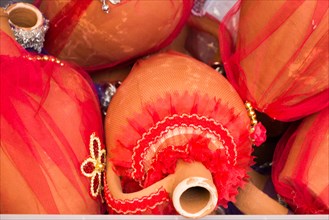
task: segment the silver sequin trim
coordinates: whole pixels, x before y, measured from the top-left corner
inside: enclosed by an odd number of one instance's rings
[[[43,47],[43,44],[45,40],[45,34],[49,27],[48,25],[49,21],[45,18],[44,21],[43,25],[34,29],[30,30],[25,29],[17,27],[18,26],[11,25],[11,28],[14,34],[16,41],[25,48],[31,48],[39,52],[40,53]]]

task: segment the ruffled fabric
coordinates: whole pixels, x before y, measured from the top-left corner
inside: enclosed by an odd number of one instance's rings
[[[217,204],[227,208],[228,201],[235,201],[235,197],[237,193],[237,189],[243,186],[247,177],[246,172],[246,167],[237,167],[227,163],[220,150],[213,152],[208,148],[209,144],[209,140],[201,136],[197,137],[191,140],[184,146],[171,146],[166,148],[157,154],[156,159],[151,165],[151,169],[147,172],[144,187],[146,187],[166,177],[166,176],[175,172],[175,168],[178,160],[182,160],[186,162],[198,161],[205,165],[206,168],[209,169],[212,174],[216,188],[217,187],[219,200]],[[250,158],[249,152],[245,152],[244,159]]]
[[[243,99],[251,102],[255,109],[268,115],[272,118],[283,121],[293,121],[319,111],[329,105],[329,68],[329,60],[328,1],[317,0],[311,1],[306,0],[296,1],[246,1],[240,0],[228,13],[222,21],[219,33],[221,56],[224,64],[228,79]]]
[[[0,94],[1,102],[0,110],[1,114],[1,195],[3,199],[1,203],[1,210],[6,213],[100,213],[100,199],[94,200],[89,194],[90,180],[83,176],[80,170],[80,163],[89,156],[89,137],[94,132],[102,138],[102,124],[98,102],[90,83],[90,79],[79,70],[50,56],[41,57],[30,54],[0,30],[1,42],[9,50],[0,54],[1,64],[1,90]],[[10,53],[11,47],[15,53]]]
[[[95,70],[114,66],[119,64],[147,54],[155,52],[171,43],[181,30],[189,15],[193,2],[189,0],[151,1],[132,0],[134,1],[122,0],[119,4],[113,5],[107,2],[110,6],[110,13],[105,13],[102,9],[102,3],[99,1],[85,0],[58,1],[54,0],[43,0],[35,2],[46,17],[50,19],[50,28],[46,36],[46,40],[45,47],[48,52],[62,59],[75,62],[87,70]]]
[[[328,153],[329,119],[329,109],[327,108],[320,112],[308,117],[304,119],[298,127],[295,126],[290,128],[280,141],[275,151],[273,162],[273,168],[272,177],[275,188],[280,195],[288,203],[295,213],[300,214],[329,214],[329,164]]]

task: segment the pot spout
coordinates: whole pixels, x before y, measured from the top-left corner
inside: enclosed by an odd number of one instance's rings
[[[200,218],[209,214],[216,208],[218,197],[217,191],[213,181],[211,173],[202,163],[198,162],[187,163],[183,161],[178,161],[175,172],[174,174],[169,175],[165,178],[137,192],[131,193],[123,193],[120,184],[120,180],[111,167],[111,163],[108,162],[106,188],[111,195],[113,200],[122,201],[121,204],[125,204],[125,202],[141,201],[143,197],[144,197],[154,194],[161,188],[165,190],[169,195],[177,212],[181,215],[190,218]],[[116,202],[110,202],[113,204],[108,204],[112,209]],[[135,212],[121,212],[124,214],[132,214]],[[141,206],[136,208],[141,209]]]
[[[182,215],[186,217],[193,218],[200,218],[209,214],[215,209],[218,200],[218,196],[216,188],[213,182],[211,174],[209,170],[201,163],[197,162],[189,163],[185,163],[180,161],[177,165],[175,182],[177,184],[173,190],[172,198],[173,204],[177,212]]]

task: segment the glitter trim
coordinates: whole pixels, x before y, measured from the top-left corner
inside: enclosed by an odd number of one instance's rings
[[[100,0],[102,4],[102,9],[105,13],[109,13],[110,12],[110,8],[109,6],[106,2],[106,0]],[[121,0],[107,0],[113,5],[115,5],[121,3]]]

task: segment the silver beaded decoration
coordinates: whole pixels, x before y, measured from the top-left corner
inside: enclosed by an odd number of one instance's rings
[[[31,30],[32,29],[27,29],[21,28],[11,24],[11,28],[14,34],[16,41],[25,48],[31,48],[35,50],[40,53],[43,47],[43,44],[45,40],[45,34],[49,27],[48,25],[49,21],[46,19],[44,19],[44,22],[41,26]]]
[[[102,4],[102,9],[105,13],[109,13],[110,9],[109,5],[108,5],[106,0],[100,0]],[[120,0],[109,0],[107,1],[114,5],[119,3],[122,1]]]
[[[104,90],[102,97],[101,96],[100,101],[102,112],[105,116],[107,111],[108,106],[117,90],[117,88],[121,83],[122,82],[118,82],[117,85],[114,85],[110,83],[107,84],[105,89]]]
[[[192,11],[192,14],[196,16],[200,16],[200,17],[205,15],[205,11],[204,8],[205,2],[208,0],[195,0],[194,3],[193,7],[191,13]]]

